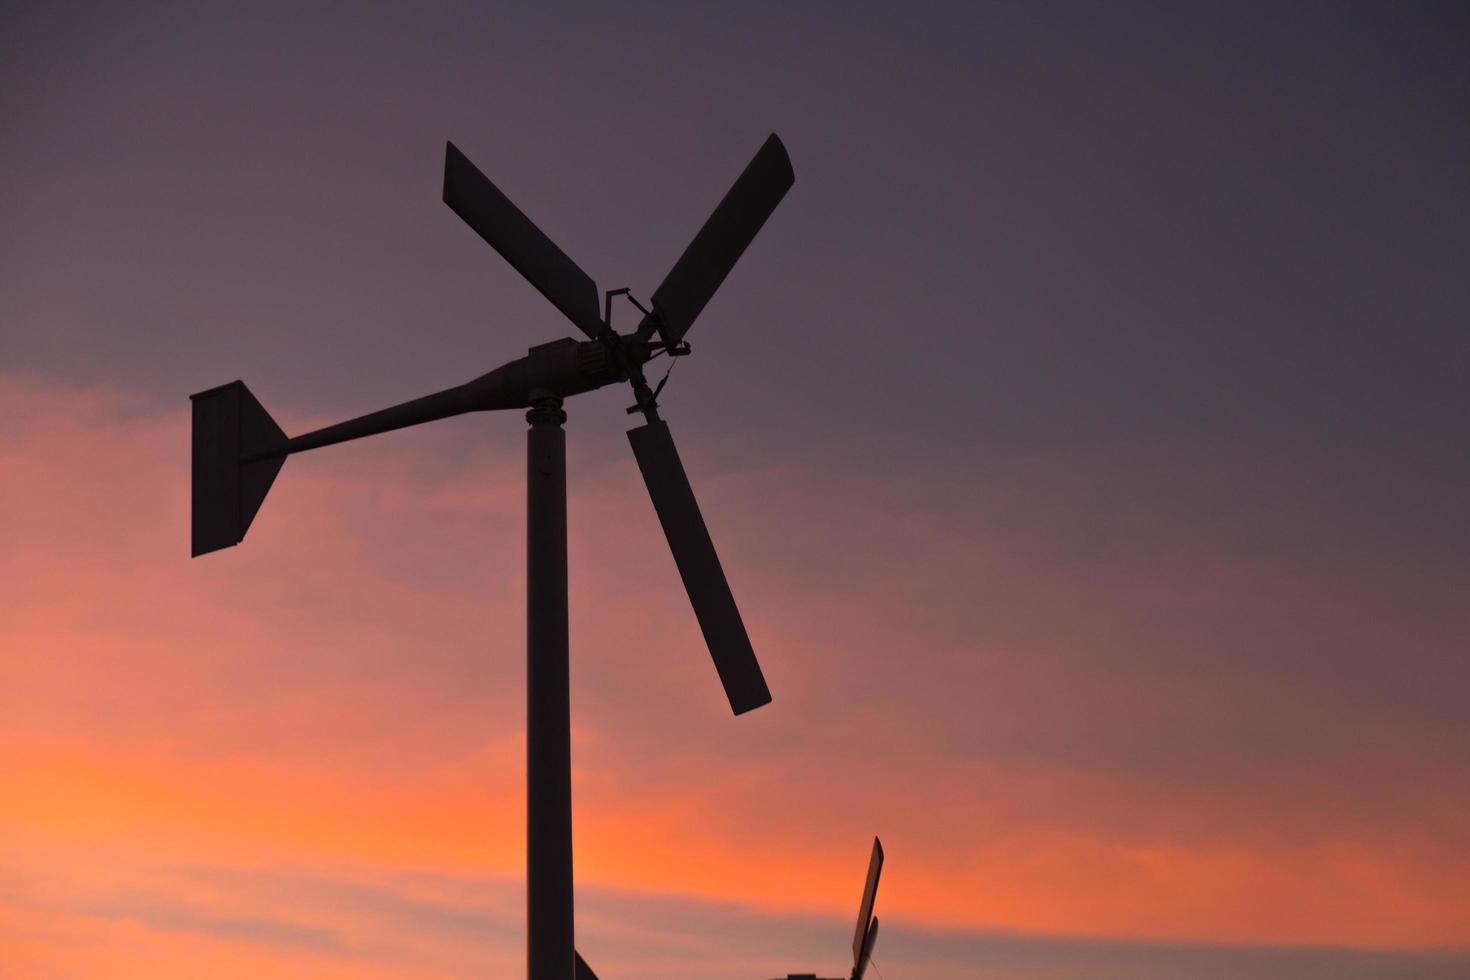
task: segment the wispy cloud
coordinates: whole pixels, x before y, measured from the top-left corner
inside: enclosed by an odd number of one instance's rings
[[[1399,955],[1279,947],[1420,948],[1461,942],[1470,908],[1463,721],[1374,698],[1359,677],[1303,683],[1304,645],[1410,658],[1446,683],[1463,668],[1443,659],[1464,615],[1405,616],[1402,594],[1290,555],[1244,554],[1190,539],[1189,521],[1143,556],[1085,547],[1047,518],[1066,489],[1125,479],[1104,460],[1063,457],[1010,470],[962,495],[930,495],[905,479],[839,478],[796,467],[713,473],[697,449],[688,462],[778,699],[754,715],[731,719],[631,464],[580,473],[571,505],[577,842],[585,937],[628,975],[756,975],[776,969],[837,969],[870,835],[881,831],[892,855],[882,898],[887,956],[928,976],[961,976],[977,956],[1002,976],[1139,970],[1299,975],[1412,970]],[[270,951],[275,970],[293,954],[400,963],[398,975],[451,975],[520,955],[514,893],[523,853],[522,476],[517,462],[470,452],[448,469],[403,441],[289,462],[244,547],[193,562],[187,556],[187,417],[127,394],[14,378],[0,379],[0,411],[13,424],[0,453],[4,546],[0,551],[0,766],[10,914],[29,929],[61,888],[71,932],[31,931],[34,956],[74,936],[188,935]],[[234,862],[254,876],[245,886],[170,877],[179,865],[222,870]],[[337,868],[288,885],[263,869]],[[455,875],[505,885],[457,893]]]
[[[237,965],[269,963],[276,976],[334,975],[444,977],[516,973],[523,940],[523,891],[515,877],[317,869],[269,870],[213,865],[162,866],[146,869],[155,890],[141,892],[125,881],[81,896],[55,896],[43,907],[52,936],[71,930],[112,939],[101,951],[22,949],[21,967],[41,962],[37,954],[58,956],[75,971],[60,976],[112,974],[121,957],[164,947]],[[1463,952],[1362,950],[1326,947],[1145,942],[932,927],[890,916],[880,949],[879,968],[903,976],[1036,978],[1062,975],[1088,980],[1110,977],[1290,977],[1359,979],[1459,977],[1469,962]],[[602,974],[666,980],[696,975],[726,980],[748,980],[795,971],[844,972],[852,916],[784,913],[736,902],[594,885],[581,890],[578,903],[578,946]],[[28,924],[16,906],[0,903],[0,919],[19,934]]]

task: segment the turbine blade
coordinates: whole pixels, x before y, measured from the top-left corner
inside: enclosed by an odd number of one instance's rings
[[[864,890],[861,902],[853,943],[854,965],[858,967],[866,938],[869,932],[876,892],[884,858],[884,854],[879,838],[875,836]]]
[[[879,927],[879,919],[874,916],[861,946],[861,950],[854,967],[851,980],[863,980],[871,958],[872,951],[875,946]]]
[[[579,953],[574,951],[575,961],[575,969],[574,980],[600,980]]]
[[[666,424],[658,419],[628,432],[629,440],[711,655],[732,708],[737,715],[770,702],[771,697],[714,548]]]
[[[794,174],[786,150],[778,137],[772,133],[736,181],[651,297],[662,339],[671,344],[679,342],[794,182]]]
[[[590,337],[596,337],[602,328],[595,282],[522,212],[452,143],[447,143],[443,192],[443,201],[580,329]]]

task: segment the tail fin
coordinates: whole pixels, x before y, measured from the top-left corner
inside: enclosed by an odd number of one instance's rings
[[[285,460],[286,436],[242,382],[237,381],[192,395],[193,411],[192,457],[192,529],[191,552],[194,557],[240,543]],[[248,462],[241,460],[280,448],[282,454]]]

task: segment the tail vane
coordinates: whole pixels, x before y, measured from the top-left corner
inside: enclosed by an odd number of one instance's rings
[[[238,544],[255,517],[285,459],[286,436],[245,385],[239,380],[191,396],[193,407],[192,456],[192,509],[191,554],[195,557]],[[279,447],[281,455],[268,455]]]

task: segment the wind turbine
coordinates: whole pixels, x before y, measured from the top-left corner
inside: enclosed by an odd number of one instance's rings
[[[192,395],[192,553],[195,557],[240,543],[288,455],[477,410],[529,409],[527,551],[527,808],[528,975],[533,980],[568,980],[583,963],[574,952],[568,667],[568,622],[564,399],[620,381],[630,382],[643,424],[627,432],[630,444],[732,709],[737,715],[770,702],[770,694],[667,426],[657,413],[659,388],[649,388],[642,366],[653,357],[687,355],[686,332],[795,180],[785,148],[773,133],[754,156],[651,297],[649,310],[623,289],[607,291],[600,310],[596,284],[453,145],[447,144],[442,199],[589,338],[553,340],[469,382],[289,439],[240,380]],[[644,315],[634,333],[620,336],[611,325],[611,299],[624,294]]]
[[[848,980],[862,980],[870,963],[878,932],[878,920],[873,911],[879,877],[882,869],[884,854],[879,838],[875,836],[852,946],[853,967]],[[814,974],[794,974],[788,974],[784,980],[821,980]]]

